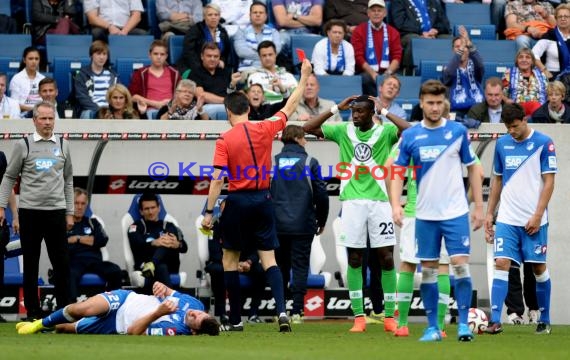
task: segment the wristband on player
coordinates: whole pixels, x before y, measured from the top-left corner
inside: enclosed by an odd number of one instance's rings
[[[338,105],[334,104],[336,105],[334,105],[330,108],[330,112],[334,115],[339,113],[339,110]]]

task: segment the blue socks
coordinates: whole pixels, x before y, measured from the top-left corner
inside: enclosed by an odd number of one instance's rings
[[[507,295],[508,291],[508,276],[509,272],[501,270],[495,270],[494,275],[492,286],[491,301],[492,310],[491,317],[491,322],[496,323],[500,323],[503,304]]]
[[[76,320],[67,313],[68,306],[65,307],[54,312],[48,316],[42,319],[42,325],[47,328],[53,327],[59,324],[75,322]]]
[[[437,276],[438,270],[430,268],[424,267],[422,269],[422,282],[420,286],[420,291],[423,303],[424,308],[427,316],[428,322],[428,326],[431,327],[438,328],[438,304],[439,294],[437,280]]]
[[[459,319],[459,324],[468,324],[468,315],[469,309],[471,305],[472,293],[472,283],[469,266],[468,264],[459,264],[452,266],[455,276],[455,294],[457,302],[458,307]]]
[[[551,289],[551,281],[549,275],[548,268],[543,274],[539,275],[535,275],[536,281],[536,294],[540,312],[540,317],[539,321],[550,325],[550,317],[549,317]]]
[[[281,271],[278,266],[272,266],[265,271],[266,280],[270,287],[274,298],[276,307],[276,311],[278,315],[286,312],[285,305],[283,282]]]
[[[224,280],[229,301],[230,307],[230,313],[229,317],[231,325],[238,325],[241,321],[241,300],[240,283],[239,274],[237,270],[235,271],[224,271]]]

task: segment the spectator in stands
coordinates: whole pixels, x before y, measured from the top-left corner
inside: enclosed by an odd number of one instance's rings
[[[132,93],[133,102],[138,105],[138,111],[142,114],[146,108],[148,119],[154,119],[159,109],[172,100],[177,85],[180,80],[180,75],[177,69],[167,64],[168,46],[164,40],[154,40],[151,44],[149,50],[149,56],[151,64],[138,69],[132,74],[132,79],[128,90]],[[142,104],[143,108],[139,108]]]
[[[400,33],[403,52],[403,67],[407,74],[411,74],[413,70],[412,53],[412,38],[416,38],[420,37],[429,39],[447,37],[451,36],[450,24],[440,1],[436,0],[417,1],[411,0],[392,0],[390,10],[390,17],[392,24]]]
[[[139,208],[142,218],[138,220],[129,227],[128,236],[131,249],[133,253],[135,269],[141,269],[143,276],[149,279],[145,283],[150,286],[156,281],[159,281],[171,287],[170,274],[179,272],[180,264],[180,253],[187,253],[188,247],[179,228],[172,223],[159,218],[160,206],[158,198],[155,194],[145,193],[139,198]]]
[[[141,15],[144,10],[141,0],[109,0],[105,1],[97,0],[84,0],[83,8],[92,32],[93,40],[101,40],[108,43],[107,35],[144,35],[148,32],[137,27],[141,20]]]
[[[322,25],[324,0],[272,0],[271,2],[277,27],[280,31],[281,39],[283,46],[283,55],[290,58],[292,53],[291,44],[291,34],[309,34],[314,32],[318,32],[318,28]]]
[[[289,118],[290,121],[307,121],[323,113],[335,105],[334,101],[321,98],[318,97],[320,88],[316,74],[312,74],[308,77],[306,86],[303,93],[303,98],[300,102],[295,112]],[[342,118],[338,112],[327,120],[327,122],[341,122]]]
[[[290,289],[293,299],[293,307],[291,313],[291,319],[293,323],[303,323],[304,297],[306,293],[310,262],[311,246],[315,235],[320,235],[324,230],[328,215],[329,205],[329,200],[325,182],[322,178],[319,162],[314,158],[309,156],[305,150],[307,141],[302,127],[295,125],[289,125],[283,130],[282,137],[283,147],[280,153],[275,156],[275,163],[276,169],[271,181],[271,194],[274,204],[277,234],[280,246],[276,255],[277,262],[282,271],[285,289],[291,277],[289,273],[292,269],[292,278],[290,284]]]
[[[332,19],[327,22],[324,27],[324,31],[327,36],[327,38],[321,40],[315,44],[312,55],[312,61],[314,68],[315,75],[344,75],[349,76],[354,75],[355,69],[355,56],[352,44],[344,39],[347,29],[346,24],[341,20]]]
[[[32,5],[32,18],[34,43],[37,44],[45,45],[45,34],[60,34],[64,35],[75,34],[79,34],[81,29],[77,24],[76,15],[76,0],[33,0]]]
[[[547,92],[546,90],[548,81],[542,72],[535,65],[536,61],[531,49],[527,48],[522,48],[517,53],[515,57],[515,66],[506,70],[503,76],[503,100],[508,104],[517,103],[522,105],[527,115],[531,115],[538,107],[546,102]]]
[[[385,17],[387,13],[384,0],[370,0],[368,4],[368,15],[369,21],[358,25],[354,31],[351,39],[354,49],[357,72],[361,73],[362,79],[362,90],[364,94],[373,96],[377,95],[376,79],[379,74],[390,74],[394,73],[399,69],[402,58],[402,48],[400,42],[400,35],[394,27],[383,23]]]
[[[78,287],[82,277],[86,273],[93,273],[99,275],[106,283],[106,290],[109,291],[121,288],[122,278],[122,272],[119,266],[109,261],[103,261],[101,248],[105,247],[109,239],[102,224],[94,217],[89,218],[85,215],[88,208],[88,194],[86,190],[76,187],[74,191],[74,225],[67,233],[67,239],[70,261],[70,276],[69,283],[71,300],[75,300],[79,295]]]
[[[12,77],[9,88],[10,90],[10,97],[18,102],[22,113],[32,110],[34,105],[42,101],[39,95],[39,83],[45,76],[39,72],[40,57],[40,53],[38,49],[32,46],[24,49],[21,63],[20,64],[18,73]]]
[[[187,70],[193,71],[201,66],[201,59],[202,49],[205,43],[213,42],[217,45],[220,51],[220,59],[217,66],[223,69],[227,67],[231,68],[233,59],[231,55],[232,51],[231,42],[227,32],[220,23],[220,7],[212,3],[205,5],[203,10],[204,20],[193,25],[185,36],[184,41],[182,54],[177,63],[178,70],[183,74],[183,78],[189,78],[186,74]]]
[[[402,119],[407,119],[408,117],[405,111],[395,101],[399,94],[401,83],[398,77],[393,74],[384,76],[378,89],[379,94],[377,99],[375,99],[375,110],[376,116],[373,120],[379,119],[384,123],[391,123],[386,114],[390,114],[394,115]],[[385,115],[383,112],[384,108],[386,111]]]
[[[369,0],[337,0],[335,1],[325,1],[324,8],[324,20],[328,21],[332,19],[340,20],[344,21],[347,26],[347,37],[350,37],[357,25],[368,21],[367,10]]]
[[[558,81],[555,81],[548,84],[547,92],[548,94],[548,101],[545,103],[532,114],[530,121],[536,123],[563,123],[567,124],[570,123],[570,104],[564,101],[564,99],[566,92],[566,88],[562,82]]]
[[[209,3],[217,5],[221,10],[222,8],[221,14],[223,26],[227,31],[229,36],[233,37],[239,29],[243,28],[250,23],[249,10],[254,0],[242,0],[238,1],[234,0],[210,0]]]
[[[7,81],[7,74],[0,72],[0,115],[2,119],[19,119],[21,116],[20,106],[17,101],[11,98],[6,95]]]
[[[248,120],[262,120],[266,119],[270,117],[283,107],[286,102],[288,98],[284,98],[281,102],[270,104],[265,102],[263,86],[257,83],[252,83],[248,88],[246,92],[248,99],[250,110],[248,116]]]
[[[100,108],[96,116],[97,119],[140,119],[141,117],[138,111],[134,108],[131,95],[128,89],[123,84],[116,84],[109,87],[106,95],[106,99],[108,106]]]
[[[158,110],[157,118],[163,120],[193,120],[198,119],[205,120],[209,119],[207,112],[203,110],[204,100],[204,96],[198,97],[196,95],[196,82],[186,79],[184,79],[179,82],[172,100],[161,108]]]
[[[204,108],[210,119],[219,120],[226,119],[226,112],[223,103],[225,97],[227,93],[235,90],[238,82],[241,78],[239,73],[231,74],[231,68],[223,68],[219,67],[220,59],[220,51],[217,45],[212,42],[204,44],[201,54],[201,58],[202,62],[198,68],[194,68],[190,74],[189,79],[193,80],[197,85],[196,94],[197,98],[204,97]]]
[[[109,48],[107,44],[100,40],[95,40],[89,48],[89,55],[91,59],[90,64],[82,67],[76,74],[74,78],[74,100],[77,106],[80,119],[93,119],[100,108],[108,106],[106,95],[110,86],[115,85],[118,81],[118,75],[111,69],[109,60],[110,56]]]
[[[239,65],[238,70],[242,71],[261,67],[261,63],[257,51],[258,46],[263,40],[272,41],[275,45],[277,54],[280,52],[282,47],[279,32],[271,26],[267,24],[267,8],[265,4],[259,1],[256,1],[251,4],[249,13],[250,23],[246,26],[238,30],[233,39],[234,48],[239,59]]]
[[[261,63],[261,67],[247,77],[247,83],[249,87],[252,84],[258,84],[263,85],[265,101],[271,104],[281,102],[283,99],[288,97],[297,85],[297,81],[294,76],[283,68],[276,66],[277,53],[275,45],[270,41],[262,41],[258,47],[258,54]]]
[[[467,113],[466,117],[485,123],[501,123],[501,117],[503,101],[503,87],[502,80],[497,77],[491,77],[486,80],[485,87],[485,101],[472,106]]]
[[[507,40],[515,40],[518,49],[527,48],[532,48],[537,41],[545,33],[556,25],[556,20],[554,16],[554,10],[551,4],[546,1],[540,2],[536,0],[515,0],[513,1],[508,1],[505,10],[505,18],[506,26],[505,35]]]
[[[210,275],[211,283],[211,287],[214,297],[214,312],[215,316],[219,316],[222,324],[229,324],[229,318],[226,313],[226,288],[224,280],[224,271],[222,259],[223,255],[222,243],[223,243],[219,220],[214,225],[212,238],[208,240],[209,259],[207,260],[205,269]],[[238,264],[238,272],[242,275],[248,277],[251,282],[251,298],[250,311],[248,317],[248,322],[253,324],[262,322],[258,315],[258,311],[265,288],[265,274],[260,262],[256,249],[244,249],[240,254],[240,258]],[[225,206],[225,200],[220,203],[220,215]]]
[[[162,39],[166,41],[171,35],[185,35],[194,24],[203,20],[203,5],[201,0],[188,0],[184,1],[172,0],[156,0],[156,12],[159,23],[158,25],[162,34]]]
[[[42,101],[48,102],[54,105],[55,109],[55,119],[65,118],[65,111],[66,107],[65,104],[57,101],[58,92],[57,83],[53,78],[46,77],[40,81],[39,86],[39,93]],[[25,114],[25,118],[33,118],[33,111],[30,111]]]
[[[465,28],[460,25],[459,30],[460,35],[455,37],[452,42],[453,56],[447,65],[443,70],[443,82],[449,89],[449,96],[451,108],[451,112],[455,112],[459,116],[463,116],[474,104],[482,102],[484,98],[481,86],[484,73],[484,69],[483,60],[476,48],[471,41]]]
[[[556,27],[547,31],[539,41],[533,46],[532,50],[537,62],[536,64],[549,80],[556,78],[562,72],[570,72],[570,49],[568,39],[570,39],[570,4],[561,4],[555,9]],[[540,59],[545,55],[545,62],[543,65]]]

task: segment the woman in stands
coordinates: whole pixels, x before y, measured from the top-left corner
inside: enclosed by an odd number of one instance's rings
[[[179,71],[183,74],[183,78],[187,78],[185,71],[198,68],[201,66],[200,54],[202,53],[202,46],[206,43],[211,42],[215,42],[220,50],[221,58],[219,67],[222,68],[228,66],[232,68],[234,64],[230,63],[233,59],[232,52],[232,45],[226,29],[220,23],[220,9],[218,5],[209,3],[203,8],[204,20],[197,23],[190,28],[184,39],[182,56],[178,60],[177,66]]]
[[[354,50],[351,43],[343,39],[347,31],[347,25],[341,20],[331,19],[325,24],[324,28],[327,38],[321,40],[315,44],[312,55],[312,62],[314,66],[314,73],[317,75],[354,75],[355,69],[355,59]]]
[[[545,75],[549,79],[554,79],[562,72],[570,72],[570,50],[567,41],[570,37],[570,4],[561,4],[555,9],[556,27],[546,32],[540,40],[533,46],[532,51],[536,59],[536,65]],[[544,65],[540,59],[545,55],[546,59]]]
[[[57,34],[68,35],[80,33],[80,27],[74,22],[76,14],[76,0],[33,0],[32,7],[33,34],[36,44],[40,44],[45,45],[45,34]]]
[[[134,109],[131,95],[128,89],[123,84],[117,84],[110,86],[107,92],[106,99],[109,105],[108,107],[103,107],[98,111],[97,116],[98,119],[140,119],[141,117],[138,112]]]
[[[547,87],[548,81],[545,75],[535,66],[536,60],[531,49],[527,48],[522,48],[517,53],[515,57],[515,66],[506,70],[502,78],[503,86],[503,99],[506,104],[518,103],[522,105],[527,115],[531,114],[543,104],[547,101]]]
[[[173,98],[169,103],[158,110],[157,118],[163,120],[193,120],[198,119],[205,120],[209,119],[208,114],[203,109],[204,101],[204,97],[202,96],[198,98],[195,96],[196,86],[195,82],[187,79],[183,79],[178,84]]]
[[[22,113],[25,113],[33,109],[33,106],[37,103],[41,102],[42,100],[39,94],[39,83],[45,76],[39,73],[40,58],[40,54],[37,48],[33,47],[27,47],[23,52],[22,60],[20,64],[19,71],[12,79],[10,82],[10,97],[18,101]]]
[[[532,114],[531,122],[536,123],[563,123],[567,124],[570,123],[570,104],[564,101],[564,98],[566,94],[566,87],[561,81],[553,81],[548,86],[548,101]]]

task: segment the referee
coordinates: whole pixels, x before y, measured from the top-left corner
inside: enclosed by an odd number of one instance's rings
[[[276,231],[273,206],[270,191],[270,179],[272,146],[275,135],[285,127],[288,118],[295,110],[302,96],[308,77],[312,71],[311,63],[305,59],[302,64],[300,81],[283,108],[273,116],[263,121],[253,123],[248,121],[249,105],[247,96],[242,93],[230,93],[224,101],[229,121],[232,127],[217,140],[213,164],[215,168],[209,190],[207,208],[201,225],[206,229],[211,229],[214,204],[220,194],[225,176],[229,181],[229,193],[220,223],[222,237],[224,277],[230,305],[230,324],[221,329],[227,331],[243,331],[243,324],[241,320],[241,303],[238,267],[240,251],[250,245],[258,249],[258,253],[275,301],[280,332],[291,332],[290,318],[285,313],[284,291],[281,272],[275,261],[274,249],[279,246]]]
[[[28,319],[38,319],[42,317],[38,295],[38,287],[37,283],[42,239],[45,239],[47,251],[54,270],[54,288],[58,310],[70,302],[68,284],[70,275],[67,239],[67,230],[73,227],[74,200],[72,167],[69,143],[53,133],[55,121],[55,108],[52,103],[43,101],[35,105],[33,111],[34,134],[18,141],[14,146],[3,181],[0,186],[0,224],[4,220],[7,203],[17,178],[21,175],[19,207],[20,234],[24,263],[24,302]]]

